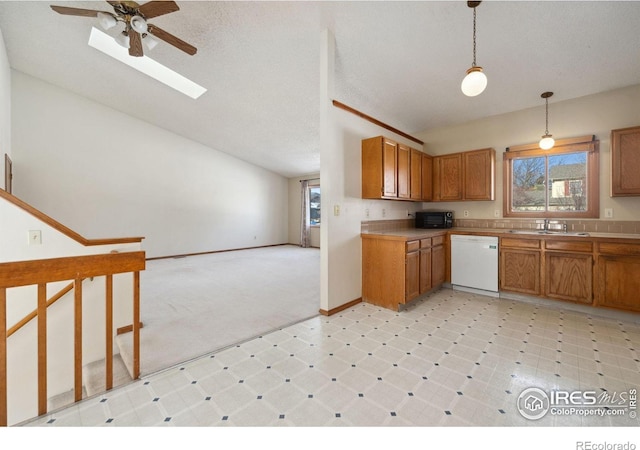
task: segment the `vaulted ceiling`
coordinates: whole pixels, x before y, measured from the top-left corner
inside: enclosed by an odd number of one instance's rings
[[[106,1],[59,2],[52,1],[0,1],[0,24],[11,67],[198,142],[289,177],[319,171],[319,112],[320,38],[322,30],[331,29],[336,41],[336,99],[406,132],[415,133],[493,115],[544,105],[540,93],[554,91],[550,103],[640,83],[640,1],[483,1],[477,9],[477,61],[490,79],[486,91],[477,97],[465,97],[460,90],[460,82],[473,61],[472,44],[473,12],[464,1],[326,1],[253,1],[177,1],[181,10],[150,20],[154,24],[197,47],[197,55],[191,56],[163,42],[147,55],[209,89],[195,101],[114,60],[87,45],[91,27],[96,25],[96,19],[60,15],[51,10],[50,4],[113,11]]]

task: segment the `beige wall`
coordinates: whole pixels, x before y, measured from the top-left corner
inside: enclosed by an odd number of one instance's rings
[[[640,125],[640,85],[630,87],[569,100],[549,103],[549,132],[557,139],[594,135],[600,142],[600,218],[604,220],[604,208],[613,208],[614,216],[610,220],[640,220],[640,197],[622,198],[610,198],[610,130]],[[462,218],[464,209],[469,211],[469,218],[494,218],[495,211],[499,209],[499,217],[503,217],[502,208],[503,192],[503,154],[506,147],[537,142],[545,130],[545,116],[544,103],[539,107],[491,117],[460,125],[421,132],[415,135],[425,142],[424,150],[429,154],[438,155],[489,147],[496,148],[496,201],[475,202],[423,203],[424,208],[452,209],[457,218]]]
[[[301,215],[301,198],[300,181],[305,179],[310,180],[310,184],[320,185],[320,173],[315,173],[307,175],[289,179],[289,202],[288,206],[289,216],[288,228],[289,232],[288,237],[289,244],[300,245]],[[312,247],[320,247],[320,226],[313,226],[310,233]]]

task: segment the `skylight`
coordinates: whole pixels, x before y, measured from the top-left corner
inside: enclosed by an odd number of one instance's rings
[[[128,50],[117,43],[114,38],[92,26],[92,28],[88,44],[92,47],[137,70],[194,99],[200,97],[207,89],[199,85],[152,59],[146,56],[138,57],[133,57],[128,54]]]

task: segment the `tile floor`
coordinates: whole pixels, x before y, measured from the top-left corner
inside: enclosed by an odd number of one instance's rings
[[[551,415],[532,421],[524,418],[517,409],[517,398],[524,389],[535,386],[544,390],[591,390],[613,396],[640,387],[640,323],[606,318],[513,300],[497,299],[443,288],[398,313],[364,303],[329,317],[319,316],[158,373],[22,425],[42,427],[153,427],[326,426],[330,427],[453,426],[639,426],[640,422],[627,407],[620,416]]]

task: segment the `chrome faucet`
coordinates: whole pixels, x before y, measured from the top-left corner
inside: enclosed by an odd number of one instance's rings
[[[544,223],[543,228],[544,231],[548,231],[549,229],[549,219],[544,219]]]

